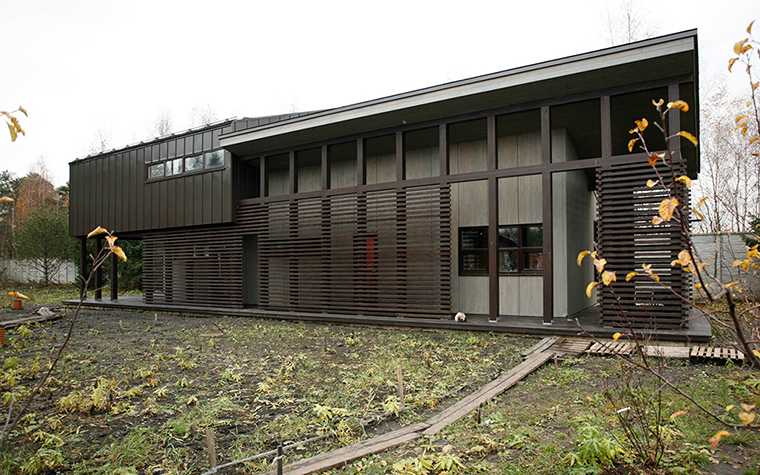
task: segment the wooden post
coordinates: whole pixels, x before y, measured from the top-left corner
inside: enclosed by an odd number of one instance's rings
[[[217,466],[217,461],[215,447],[215,443],[213,431],[213,428],[207,426],[206,431],[206,439],[208,451],[210,467],[212,469]]]
[[[87,238],[82,237],[80,240],[80,266],[79,270],[80,290],[80,298],[86,298],[86,293],[85,280],[88,274],[87,271]]]
[[[277,452],[277,474],[279,475],[283,475],[283,447],[281,443],[278,445]]]
[[[110,289],[111,291],[110,300],[115,302],[118,298],[118,257],[115,253],[111,253],[111,258],[110,281]]]
[[[401,408],[405,407],[404,406],[404,402],[405,398],[404,393],[404,389],[402,375],[402,371],[400,366],[398,366],[397,369],[397,378],[399,394],[399,399]]]
[[[102,299],[103,275],[102,270],[102,265],[97,267],[95,271],[95,300],[101,301]],[[101,236],[97,236],[95,239],[95,253],[96,259],[99,257],[103,248],[103,240]]]

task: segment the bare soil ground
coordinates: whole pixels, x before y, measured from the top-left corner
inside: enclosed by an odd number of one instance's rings
[[[307,457],[401,426],[424,420],[442,407],[466,395],[521,361],[520,353],[539,339],[482,333],[399,329],[254,319],[85,309],[80,315],[73,338],[61,362],[0,455],[0,473],[203,473],[209,467],[205,439],[207,426],[213,429],[220,464],[289,444],[324,435],[322,439],[289,452],[291,459]],[[630,456],[616,458],[615,465],[571,465],[568,455],[579,451],[578,439],[586,426],[605,428],[608,439],[616,432],[616,422],[603,394],[624,370],[613,358],[584,357],[543,367],[515,388],[483,407],[479,418],[475,414],[451,426],[436,438],[403,445],[387,453],[366,457],[332,473],[598,473],[625,473],[625,464],[634,464]],[[753,434],[727,437],[716,452],[706,443],[719,427],[670,394],[667,400],[668,415],[684,409],[688,414],[665,422],[673,435],[664,474],[703,470],[724,475],[758,469],[758,441]],[[2,410],[7,412],[11,398],[24,401],[69,331],[70,318],[10,331],[0,353],[4,366]],[[670,363],[669,372],[718,411],[730,404],[760,403],[760,379],[742,368]],[[237,473],[255,473],[269,468],[270,457],[238,466]],[[22,311],[0,310],[0,321],[33,313],[35,306]],[[399,401],[397,375],[400,368],[404,387],[404,405]],[[409,469],[415,463],[430,467],[429,471]]]

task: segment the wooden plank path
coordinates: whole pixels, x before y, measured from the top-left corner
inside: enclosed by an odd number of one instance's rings
[[[526,360],[473,393],[424,422],[393,431],[367,440],[307,459],[298,461],[283,467],[283,473],[291,475],[302,475],[320,472],[344,465],[352,461],[373,453],[377,453],[416,439],[425,435],[432,435],[462,418],[489,400],[504,392],[556,355],[550,348],[556,342],[557,338],[547,338],[542,341],[542,350],[531,352]],[[270,470],[263,475],[275,475],[277,470]],[[545,340],[553,340],[548,344]]]

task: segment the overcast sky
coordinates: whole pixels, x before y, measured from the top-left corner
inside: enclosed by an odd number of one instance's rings
[[[336,107],[483,74],[585,52],[610,46],[604,17],[621,0],[533,1],[339,1],[208,1],[0,0],[0,31],[4,37],[0,55],[0,110],[10,110],[22,105],[30,114],[20,122],[28,134],[11,144],[9,135],[0,130],[0,168],[23,176],[43,157],[56,186],[68,181],[68,162],[87,155],[99,132],[109,138],[114,149],[153,137],[152,129],[162,110],[170,114],[175,133],[190,128],[192,109],[212,109],[219,119]],[[718,1],[714,0],[660,1],[641,0],[635,3],[647,25],[661,35],[694,28],[699,30],[700,79],[705,86],[725,81],[738,89],[746,83],[738,70],[731,79],[725,69],[734,42],[745,37],[745,29],[751,20],[760,18],[758,0]]]

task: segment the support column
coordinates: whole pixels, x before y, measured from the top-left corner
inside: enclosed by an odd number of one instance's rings
[[[86,298],[86,279],[88,274],[87,269],[87,238],[83,237],[79,239],[80,241],[80,264],[79,268],[80,292],[80,298]]]
[[[553,303],[553,203],[552,174],[545,170],[542,174],[542,197],[543,245],[543,322],[546,326],[552,324],[554,310]],[[552,156],[550,108],[546,106],[541,108],[541,143],[542,163],[546,168],[551,164]]]
[[[489,294],[489,322],[496,323],[499,319],[499,279],[498,256],[499,239],[498,232],[499,225],[498,196],[498,179],[492,176],[488,180],[488,258]],[[496,120],[495,116],[489,115],[487,121],[487,148],[488,170],[493,172],[497,169]]]
[[[110,277],[110,287],[111,291],[110,300],[115,302],[118,298],[118,258],[115,253],[111,253],[110,258],[111,262]]]
[[[103,274],[102,276],[102,265],[99,265],[95,271],[95,300],[102,300]],[[103,239],[100,235],[95,238],[95,253],[96,259],[100,256],[103,248]]]

